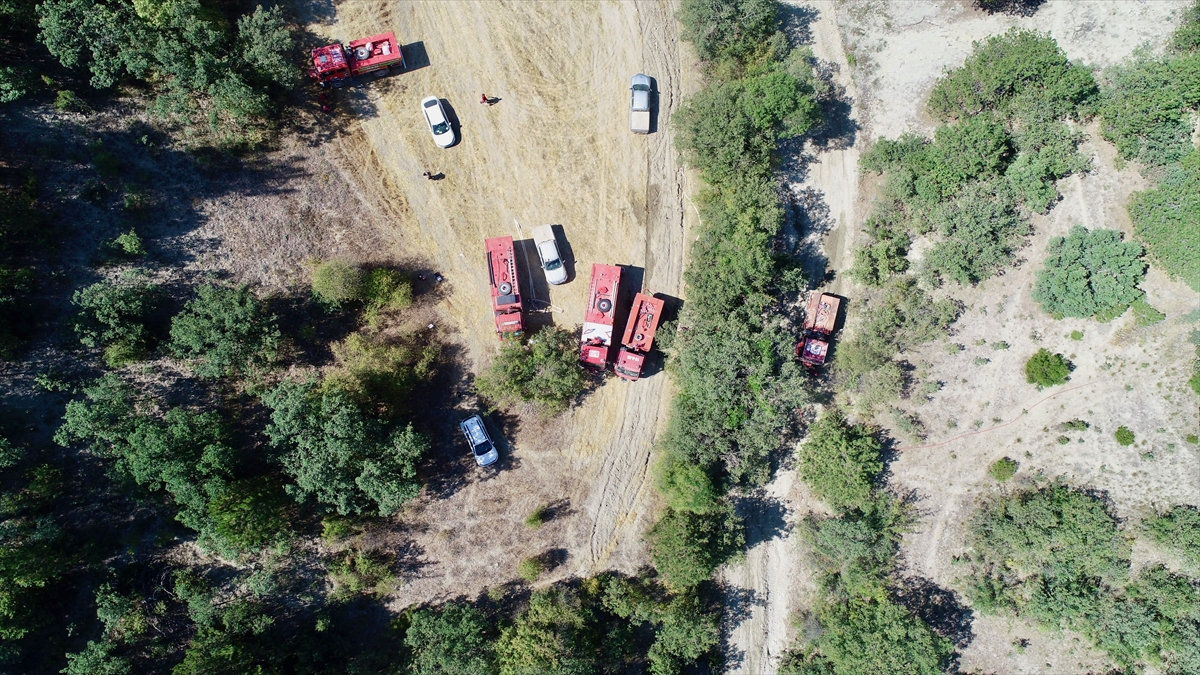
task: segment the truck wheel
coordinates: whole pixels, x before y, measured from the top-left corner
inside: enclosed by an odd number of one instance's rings
[[[612,309],[612,302],[606,298],[602,298],[597,302],[597,307],[602,313],[606,313]]]
[[[376,77],[381,78],[390,75],[390,67],[384,67],[376,72]]]
[[[506,295],[511,294],[512,290],[511,284],[507,282],[501,282],[498,287],[501,294]]]

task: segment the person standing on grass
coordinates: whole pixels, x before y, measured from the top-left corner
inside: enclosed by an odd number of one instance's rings
[[[481,99],[480,104],[485,104],[489,103],[490,98],[485,95],[487,94],[481,94]]]

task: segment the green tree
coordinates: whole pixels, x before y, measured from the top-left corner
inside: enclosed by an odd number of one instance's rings
[[[112,652],[117,649],[117,645],[107,639],[97,642],[89,640],[85,649],[79,653],[66,653],[67,667],[61,671],[66,675],[128,675],[133,672],[132,662],[127,657],[113,655]]]
[[[513,625],[503,628],[495,647],[500,675],[582,675],[595,672],[594,654],[599,637],[588,629],[593,617],[574,592],[566,589],[549,589],[533,592],[527,608],[516,617]]]
[[[824,632],[817,641],[818,650],[831,662],[835,675],[857,675],[863,673],[893,673],[899,675],[935,675],[945,672],[954,646],[946,639],[936,635],[919,619],[913,616],[904,608],[885,598],[858,597],[843,603],[828,604],[817,611]]]
[[[1103,136],[1115,144],[1121,156],[1127,159],[1135,159],[1151,166],[1160,166],[1178,162],[1192,150],[1190,141],[1191,125],[1188,115],[1200,102],[1200,53],[1157,57],[1145,52],[1138,52],[1132,60],[1104,69],[1105,88],[1098,109],[1101,119]]]
[[[1048,352],[1045,348],[1041,348],[1026,362],[1025,371],[1027,382],[1037,385],[1039,389],[1065,383],[1069,377],[1071,369],[1071,363],[1061,354]]]
[[[729,503],[724,503],[703,514],[675,511],[668,508],[659,520],[646,535],[651,547],[651,557],[657,570],[672,588],[681,589],[692,587],[710,578],[715,569],[742,548],[745,542],[744,525]]]
[[[707,468],[675,455],[663,454],[655,466],[655,476],[657,489],[665,498],[670,508],[677,511],[686,511],[696,513],[706,513],[717,505],[720,494]]]
[[[522,401],[532,402],[548,413],[556,413],[566,409],[583,390],[585,377],[578,364],[578,343],[569,332],[554,326],[546,326],[524,341],[508,340],[503,343],[499,353],[488,370],[476,377],[475,386],[481,395],[501,405],[511,406]]]
[[[409,626],[405,635],[405,644],[412,652],[409,669],[415,675],[485,675],[496,671],[495,657],[494,628],[485,615],[476,608],[460,603],[448,603],[438,610],[424,609],[413,612],[409,618]]]
[[[186,304],[183,310],[173,318],[170,331],[172,352],[179,357],[191,360],[194,371],[201,377],[212,378],[250,373],[268,366],[278,354],[280,338],[275,316],[269,314],[264,306],[245,285],[234,287],[204,285],[197,289],[197,297]]]
[[[777,4],[775,0],[684,0],[679,9],[678,18],[683,27],[681,34],[682,39],[692,43],[702,59],[713,61],[720,59],[744,59],[762,50],[778,29]]]
[[[339,307],[344,304],[363,300],[365,272],[359,265],[342,259],[333,259],[318,264],[312,273],[312,292],[319,301],[334,307]]]
[[[1074,226],[1068,237],[1056,237],[1049,244],[1043,270],[1039,271],[1032,297],[1049,313],[1057,317],[1065,316],[1082,318],[1092,316],[1102,321],[1119,315],[1143,294],[1138,288],[1147,267],[1141,259],[1143,248],[1135,242],[1123,242],[1121,233],[1114,230],[1088,230],[1080,226]]]
[[[290,531],[289,523],[294,514],[285,490],[275,479],[266,475],[232,481],[224,490],[207,504],[207,513],[217,537],[237,550],[256,550],[278,541]]]
[[[1200,567],[1200,509],[1195,506],[1182,504],[1174,507],[1165,513],[1148,519],[1144,524],[1145,529],[1159,544],[1179,550],[1192,564]]]
[[[866,512],[851,512],[835,518],[806,518],[798,529],[802,540],[811,547],[824,586],[836,600],[854,597],[882,597],[886,594],[884,586],[886,578],[894,566],[893,560],[901,535],[902,516],[893,500],[882,498],[878,506]]]
[[[824,413],[809,427],[807,439],[800,446],[797,452],[798,466],[801,476],[818,497],[830,504],[837,511],[860,509],[869,502],[874,482],[883,468],[881,444],[873,430],[862,425],[850,425],[839,411],[831,410]]]
[[[647,653],[651,675],[675,675],[683,671],[686,666],[695,664],[718,643],[720,638],[719,615],[704,610],[696,596],[692,594],[684,594],[675,597],[664,607],[658,617],[654,641]]]
[[[353,398],[361,408],[385,419],[395,419],[401,412],[410,409],[414,390],[422,385],[428,385],[435,374],[442,350],[436,343],[430,343],[424,333],[414,331],[400,334],[391,333],[387,337],[367,335],[361,332],[352,333],[344,341],[330,345],[339,368],[327,372],[323,387],[341,389]]]
[[[1180,165],[1168,167],[1158,184],[1151,190],[1134,193],[1127,206],[1137,238],[1145,243],[1154,263],[1173,276],[1181,279],[1195,290],[1200,292],[1200,149],[1188,154]]]
[[[271,410],[271,422],[265,431],[272,444],[284,451],[281,460],[285,469],[297,482],[286,487],[297,500],[312,498],[336,509],[339,514],[364,513],[373,510],[385,515],[393,513],[420,491],[421,483],[416,477],[416,464],[429,448],[428,440],[408,427],[393,430],[389,435],[378,421],[366,415],[347,394],[336,388],[321,388],[316,382],[287,380],[263,396],[263,401]]]
[[[144,281],[140,271],[129,271],[114,279],[96,283],[75,292],[72,297],[73,304],[80,309],[75,330],[81,342],[88,347],[107,346],[106,361],[113,368],[129,361],[144,358],[150,344],[146,323],[157,302],[157,287]]]

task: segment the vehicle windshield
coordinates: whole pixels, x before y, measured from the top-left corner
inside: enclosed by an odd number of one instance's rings
[[[635,91],[650,91],[650,86],[643,84],[636,84],[631,87]]]
[[[435,135],[440,135],[446,133],[449,129],[449,124],[446,122],[442,122],[432,126],[432,130]]]
[[[562,267],[561,261],[557,259],[547,261],[544,265],[544,269],[548,271],[556,270]]]

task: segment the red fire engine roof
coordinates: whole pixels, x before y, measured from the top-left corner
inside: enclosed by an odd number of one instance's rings
[[[827,294],[813,293],[810,298],[807,309],[804,324],[804,330],[815,330],[825,334],[830,334],[834,329],[840,304],[840,298]]]
[[[664,305],[664,301],[640,292],[636,295],[622,341],[622,345],[631,349],[641,352],[648,352],[651,348]]]
[[[355,69],[393,61],[401,58],[401,52],[393,32],[387,32],[374,36],[352,41],[348,45],[353,55]]]
[[[617,266],[601,264],[593,264],[591,283],[588,298],[588,305],[585,314],[585,323],[594,323],[612,325],[616,304],[618,288],[621,274],[621,268]]]
[[[334,44],[318,48],[312,50],[312,56],[315,69],[318,73],[322,73],[346,67],[347,63],[346,57],[342,45],[338,44]]]
[[[520,305],[520,294],[514,252],[513,238],[509,236],[485,239],[490,284],[492,297],[496,310],[508,305]]]

